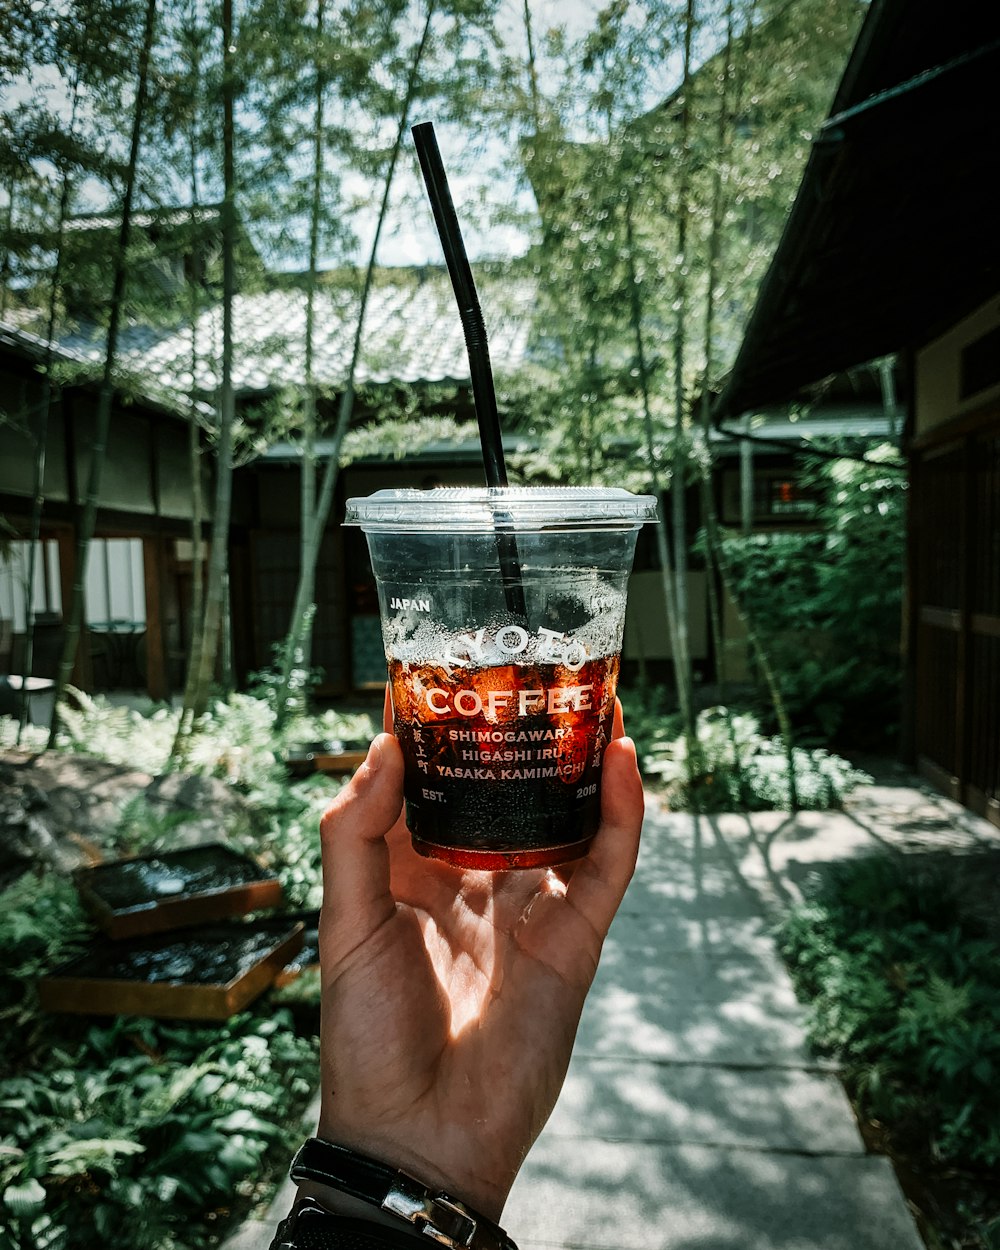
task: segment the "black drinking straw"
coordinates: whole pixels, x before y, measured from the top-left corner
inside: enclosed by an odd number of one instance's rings
[[[487,484],[491,487],[506,487],[508,483],[485,324],[432,122],[413,126],[411,131],[457,302],[466,344]],[[519,617],[527,616],[515,535],[500,528],[497,532],[497,545],[504,593],[508,609]],[[503,521],[502,514],[494,519]]]

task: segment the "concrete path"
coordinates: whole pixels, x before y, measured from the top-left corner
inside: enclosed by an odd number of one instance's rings
[[[1000,832],[925,788],[892,783],[863,789],[845,813],[700,817],[667,813],[650,797],[638,871],[607,941],[581,1026],[565,1088],[552,1118],[531,1152],[507,1204],[503,1224],[525,1250],[922,1250],[921,1240],[887,1159],[866,1154],[849,1104],[833,1068],[812,1058],[805,1044],[804,1017],[771,936],[775,919],[797,896],[808,874],[831,862],[886,846],[902,852],[996,844]],[[229,1242],[226,1250],[265,1250],[275,1221],[288,1209],[288,1189],[276,1199],[269,1222],[249,1222]]]
[[[767,872],[755,860],[751,822],[658,813],[651,802],[637,874],[609,936],[559,1105],[515,1185],[505,1213],[506,1225],[523,1249],[570,1246],[596,1250],[916,1250],[922,1245],[887,1160],[867,1157],[848,1101],[834,1072],[811,1057],[805,1045],[803,1015],[770,934],[768,906],[757,885],[770,886]]]

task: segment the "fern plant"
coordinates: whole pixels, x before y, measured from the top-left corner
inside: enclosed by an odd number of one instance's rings
[[[757,718],[748,713],[738,713],[719,706],[702,710],[697,717],[698,770],[692,778],[688,764],[688,742],[668,721],[669,728],[646,735],[640,746],[644,773],[661,781],[672,810],[710,812],[732,810],[788,810],[790,803],[787,754],[781,738],[762,735]],[[803,809],[822,810],[841,807],[845,796],[857,786],[869,782],[871,778],[841,758],[824,750],[795,748],[794,755],[799,804]]]
[[[317,1061],[315,1040],[296,1037],[284,1011],[268,1017],[244,1014],[211,1029],[125,1020],[91,1028],[76,1046],[54,1050],[49,1070],[0,1082],[0,1132],[10,1145],[0,1158],[0,1241],[16,1247],[42,1245],[68,1250],[99,1245],[167,1250],[179,1244],[202,1247],[213,1239],[212,1221],[204,1216],[232,1207],[235,1195],[253,1193],[266,1149],[278,1141],[286,1152],[296,1131],[293,1111],[308,1098]]]
[[[882,1121],[908,1141],[922,1142],[929,1157],[958,1165],[993,1168],[1000,1166],[1000,948],[963,914],[962,899],[951,886],[946,864],[932,867],[898,857],[876,856],[841,866],[830,874],[807,904],[794,910],[781,927],[780,943],[800,993],[807,1002],[813,1046],[842,1060],[852,1090],[865,1113]]]

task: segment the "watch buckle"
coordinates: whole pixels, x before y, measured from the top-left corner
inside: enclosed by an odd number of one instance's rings
[[[458,1205],[442,1195],[432,1196],[422,1186],[400,1173],[397,1182],[386,1195],[381,1204],[384,1210],[419,1227],[420,1232],[451,1250],[469,1250],[476,1232],[478,1222]]]

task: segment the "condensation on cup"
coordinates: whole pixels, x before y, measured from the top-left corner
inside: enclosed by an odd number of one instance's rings
[[[638,529],[656,516],[655,498],[606,488],[513,487],[383,491],[347,502],[346,524],[358,524],[366,534],[378,590],[396,736],[405,757],[405,816],[417,851],[459,866],[493,870],[543,867],[585,855],[599,822],[602,756],[611,735],[628,587]],[[520,590],[511,594],[511,554]],[[506,581],[500,570],[507,552]]]

